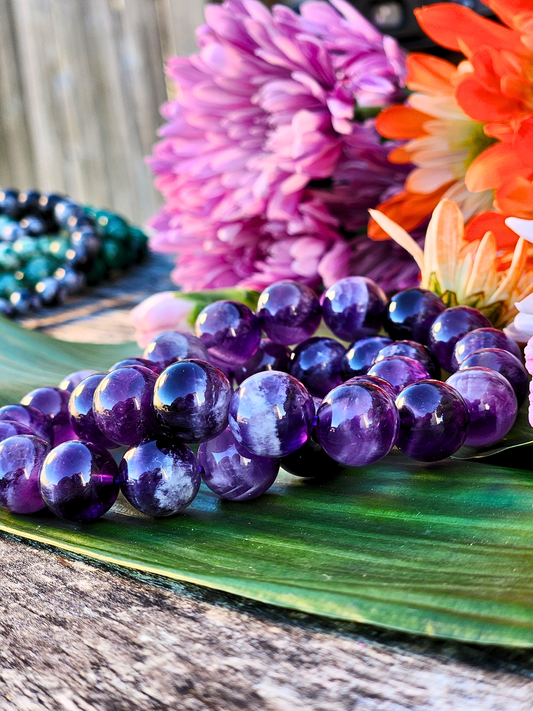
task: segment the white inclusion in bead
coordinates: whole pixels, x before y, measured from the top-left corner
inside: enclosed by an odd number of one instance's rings
[[[154,499],[157,505],[160,509],[176,511],[185,507],[191,502],[196,493],[195,488],[190,477],[181,475],[171,471],[169,476],[165,467],[161,467],[161,473],[163,477],[161,483],[154,489]]]

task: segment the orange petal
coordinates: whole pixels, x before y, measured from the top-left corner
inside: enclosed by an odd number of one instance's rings
[[[422,279],[424,282],[424,252],[418,244],[405,230],[383,213],[378,210],[368,209],[372,218],[381,228],[391,238],[406,250],[413,258],[416,262],[422,273]]]
[[[410,139],[417,138],[427,133],[423,127],[425,122],[431,120],[431,116],[404,105],[396,105],[386,109],[379,114],[376,120],[376,127],[379,133],[383,136],[390,139]]]
[[[526,166],[533,167],[533,118],[529,118],[521,122],[515,134],[514,139],[514,148],[517,154]]]
[[[387,156],[389,161],[394,164],[403,164],[411,162],[411,156],[403,147],[399,147],[392,150]]]
[[[508,142],[512,141],[514,136],[514,132],[510,125],[496,123],[491,124],[486,124],[484,127],[484,131],[485,135],[495,138],[501,141]]]
[[[514,99],[503,96],[501,92],[492,91],[482,84],[472,75],[468,75],[458,83],[455,92],[455,98],[462,110],[473,120],[483,122],[496,122],[509,120],[523,112],[522,103]]]
[[[494,282],[496,269],[496,241],[495,236],[492,231],[488,231],[483,237],[479,244],[475,257],[471,272],[466,288],[466,294],[471,295],[483,292],[488,293],[488,284]]]
[[[457,259],[464,235],[464,222],[460,207],[453,201],[443,198],[433,212],[427,231],[426,236],[424,253],[425,257],[425,274],[435,273],[443,291],[455,291],[455,279],[457,268]]]
[[[511,27],[519,29],[533,16],[533,10],[531,6],[531,0],[485,0],[486,4],[499,16],[501,20]]]
[[[482,17],[471,10],[460,5],[444,3],[440,3],[414,10],[419,24],[425,33],[437,43],[452,50],[465,53],[469,58],[474,51],[483,46],[492,46],[499,49],[507,49],[515,52],[520,41],[515,32],[493,21]]]
[[[484,212],[472,218],[468,223],[465,236],[466,241],[470,242],[480,240],[489,231],[495,234],[497,251],[513,251],[519,236],[504,223],[507,216],[494,212]]]
[[[516,153],[512,146],[506,143],[500,143],[488,148],[479,155],[468,168],[465,178],[465,182],[466,186],[470,192],[479,192],[492,189],[496,189],[503,181],[516,174],[519,163]]]
[[[453,94],[452,79],[457,72],[457,68],[451,63],[445,60],[429,55],[421,53],[411,53],[407,58],[406,64],[408,72],[406,82],[409,89],[440,96]]]
[[[495,205],[498,210],[506,214],[527,219],[533,219],[533,184],[532,180],[522,176],[516,176],[502,184],[496,192],[496,196]]]
[[[394,196],[377,207],[380,211],[409,232],[413,230],[425,221],[431,214],[450,185],[449,183],[433,193],[425,195],[404,191]],[[371,219],[368,229],[368,234],[370,238],[377,241],[389,239],[388,235],[379,227],[375,221]]]

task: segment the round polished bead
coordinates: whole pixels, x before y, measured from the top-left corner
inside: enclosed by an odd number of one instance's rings
[[[391,343],[391,338],[378,336],[361,339],[353,343],[347,351],[343,359],[341,366],[341,374],[345,380],[356,376],[365,374],[373,364],[375,357],[383,347]]]
[[[255,456],[277,458],[288,455],[303,445],[307,440],[312,430],[315,411],[313,399],[304,386],[295,378],[287,374],[275,371],[254,374],[239,386],[231,398],[229,413],[229,423],[231,430],[237,441],[245,450]]]
[[[0,442],[10,437],[17,435],[31,435],[35,436],[35,433],[29,427],[19,422],[6,420],[4,421],[0,421]]]
[[[195,327],[196,334],[208,350],[216,357],[231,364],[238,363],[244,363],[253,356],[259,346],[261,338],[261,327],[258,318],[250,308],[239,302],[226,300],[218,301],[207,306],[201,311],[196,320]]]
[[[279,469],[279,460],[270,458],[246,456],[238,451],[236,442],[231,430],[227,428],[215,438],[200,445],[198,454],[199,462],[203,469],[202,478],[205,484],[220,498],[237,501],[245,501],[259,497],[269,489],[276,479]]]
[[[167,517],[178,513],[187,507],[193,500],[198,492],[201,481],[199,466],[195,454],[184,444],[162,438],[143,442],[126,452],[119,466],[119,474],[121,490],[125,497],[134,508],[149,516],[160,517]]]
[[[397,444],[398,449],[411,458],[419,461],[430,462],[442,460],[454,454],[465,442],[469,420],[467,407],[461,395],[450,385],[434,380],[427,380],[409,386],[396,397],[396,404],[400,418],[400,429]]]
[[[387,308],[387,300],[385,294],[377,284],[366,277],[352,276],[340,280],[330,287],[324,294],[322,301],[323,316],[326,324],[337,337],[343,340],[351,342],[366,337],[376,335],[382,327],[385,313]]]
[[[159,367],[160,372],[173,363],[188,359],[209,360],[209,356],[205,347],[198,338],[189,333],[171,330],[163,332],[153,339],[145,349],[143,354],[143,358]]]
[[[397,393],[394,387],[387,381],[381,377],[374,375],[370,375],[366,375],[356,376],[344,382],[345,385],[364,383],[367,383],[381,387],[391,398],[394,401],[396,397]]]
[[[485,348],[471,354],[463,360],[460,366],[460,370],[478,366],[489,368],[499,373],[507,379],[514,391],[517,399],[518,408],[520,409],[525,401],[528,393],[529,385],[529,376],[523,364],[517,357],[505,350],[494,348]]]
[[[119,369],[107,374],[94,391],[93,409],[95,422],[104,435],[117,444],[125,446],[137,445],[142,439],[153,436],[157,427],[152,401],[156,376],[152,371],[140,366],[133,366],[129,368]]]
[[[21,404],[31,406],[42,412],[52,425],[53,433],[53,447],[76,436],[71,427],[68,410],[69,400],[69,393],[59,388],[51,387],[43,387],[34,390],[25,395],[21,400]]]
[[[517,412],[517,400],[511,385],[503,376],[491,369],[479,367],[474,367],[456,372],[448,379],[447,383],[456,389],[465,401],[469,415],[469,423],[465,444],[473,446],[483,446],[493,444],[498,441],[508,433],[515,421]]]
[[[35,290],[44,306],[52,306],[60,304],[64,302],[66,294],[66,289],[53,277],[47,277],[36,283]]]
[[[277,282],[263,291],[258,300],[257,313],[262,329],[273,342],[285,345],[297,344],[313,335],[319,326],[321,318],[321,308],[320,303],[314,291],[307,286],[297,282],[287,280]]]
[[[210,363],[198,360],[189,360],[172,364],[161,373],[156,382],[153,401],[158,420],[163,430],[177,439],[191,443],[199,443],[213,438],[223,431],[227,424],[228,408],[233,389],[224,373]]]
[[[378,353],[374,360],[374,364],[390,356],[405,356],[421,363],[428,372],[431,378],[436,379],[440,379],[440,367],[430,352],[428,348],[421,344],[413,341],[404,340],[394,342],[384,346]]]
[[[55,206],[65,198],[57,194],[51,193],[46,194],[42,194],[39,199],[39,211],[48,218],[53,215]]]
[[[391,298],[385,320],[385,330],[396,340],[412,340],[423,344],[427,344],[430,329],[437,316],[445,310],[445,306],[439,296],[433,292],[421,288],[413,287],[399,292]]]
[[[6,406],[0,408],[0,421],[6,420],[19,422],[29,427],[35,435],[51,443],[52,441],[52,426],[49,420],[40,411],[33,407],[20,404],[15,404]]]
[[[158,375],[162,372],[162,368],[156,363],[142,357],[134,357],[130,358],[127,358],[117,362],[109,368],[109,372],[122,368],[136,366],[141,366],[147,368],[152,371],[157,375]]]
[[[430,330],[428,341],[429,348],[443,369],[450,372],[452,368],[451,360],[454,348],[457,342],[469,332],[481,328],[490,327],[490,322],[480,311],[466,306],[457,306],[445,310],[435,320]]]
[[[404,356],[397,355],[387,357],[374,364],[368,372],[368,376],[377,376],[390,383],[397,394],[406,387],[421,380],[430,379],[430,374],[422,364],[412,358]]]
[[[91,443],[78,440],[64,443],[53,449],[45,459],[40,476],[40,492],[47,506],[58,516],[70,521],[91,522],[106,513],[115,502],[119,492],[119,480],[117,463],[108,452]]]
[[[78,272],[70,266],[59,267],[54,273],[53,276],[69,295],[78,293],[84,289],[86,285],[86,278],[84,274]]]
[[[381,387],[366,382],[344,384],[332,390],[324,400],[318,411],[318,424],[316,428],[316,434],[319,442],[329,456],[338,462],[347,466],[364,466],[378,461],[388,454],[396,442],[398,431],[398,414],[393,400]]]
[[[4,214],[13,219],[17,219],[20,214],[20,208],[18,202],[19,191],[12,189],[2,189],[0,192],[0,213]]]
[[[312,395],[323,397],[331,390],[342,383],[341,367],[346,351],[342,344],[332,338],[312,337],[301,343],[293,351],[290,369],[290,373],[302,383]]]
[[[61,382],[58,387],[63,390],[65,390],[70,393],[86,378],[97,373],[98,372],[94,370],[86,369],[84,370],[76,371],[66,376]]]
[[[37,214],[40,210],[40,205],[39,201],[41,196],[39,192],[35,190],[29,190],[18,193],[18,203],[21,213],[26,214]]]
[[[323,482],[333,479],[340,470],[340,464],[334,460],[327,454],[319,443],[311,436],[304,445],[294,452],[284,457],[280,461],[280,466],[286,471],[293,475],[305,478],[311,478]]]
[[[34,312],[40,308],[39,296],[26,289],[18,289],[11,294],[10,298],[10,302],[14,309],[15,313],[19,316],[26,316]]]
[[[107,374],[103,373],[91,373],[76,386],[70,396],[68,408],[71,426],[73,430],[79,439],[91,442],[100,447],[107,449],[115,448],[116,444],[101,432],[95,421],[93,406],[95,390]]]
[[[50,450],[50,446],[48,442],[34,435],[14,435],[0,442],[0,507],[14,513],[27,514],[35,512],[45,508],[45,504],[39,490],[39,477],[44,460]]]
[[[451,360],[452,370],[457,370],[465,359],[473,353],[479,350],[489,348],[495,348],[507,351],[516,357],[521,360],[521,353],[517,344],[502,331],[494,328],[480,328],[468,333],[459,340],[455,345]]]
[[[288,372],[290,365],[291,351],[285,346],[271,341],[267,339],[263,339],[256,353],[244,364],[235,368],[234,377],[239,384],[255,373],[274,370],[284,372]]]

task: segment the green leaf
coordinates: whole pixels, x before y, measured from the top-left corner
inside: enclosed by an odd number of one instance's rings
[[[176,292],[176,297],[182,299],[194,302],[195,306],[189,317],[189,323],[193,326],[199,313],[207,306],[219,300],[231,300],[240,302],[246,305],[250,308],[255,311],[260,293],[254,291],[230,287],[221,289],[214,289],[196,292]]]

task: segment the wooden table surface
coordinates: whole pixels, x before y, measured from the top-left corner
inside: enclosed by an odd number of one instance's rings
[[[271,607],[188,585],[179,585],[154,576],[135,574],[4,535],[0,536],[0,710],[37,711],[41,709],[120,711],[162,709],[201,711],[422,711],[530,711],[533,707],[533,652],[467,645],[393,633],[362,625],[341,623]],[[170,288],[167,260],[154,257],[145,268],[132,270],[125,278],[87,294],[59,310],[43,312],[25,324],[71,340],[120,341],[133,337],[127,314],[132,305],[152,290]]]

